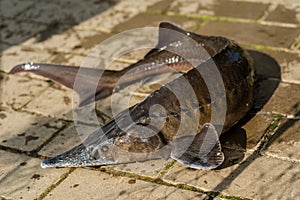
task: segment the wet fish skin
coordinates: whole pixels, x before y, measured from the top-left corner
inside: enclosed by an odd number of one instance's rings
[[[194,69],[185,59],[180,59],[180,63],[162,63],[159,67],[172,66],[176,69],[179,65],[185,65],[187,72],[149,95],[145,100],[138,104],[129,108],[129,116],[126,111],[120,113],[111,121],[103,126],[101,131],[97,131],[92,134],[80,145],[71,150],[60,155],[49,159],[42,162],[42,167],[77,167],[114,164],[146,160],[161,157],[166,158],[170,157],[188,166],[198,169],[212,169],[217,167],[223,162],[224,158],[216,129],[216,124],[210,124],[211,112],[210,108],[212,103],[219,105],[218,102],[212,102],[209,91],[203,78],[198,70],[202,67],[212,66],[215,63],[223,79],[225,88],[226,96],[221,98],[226,98],[227,104],[226,118],[222,132],[226,131],[235,124],[244,116],[251,106],[253,98],[253,65],[251,59],[245,50],[232,41],[221,37],[212,37],[202,36],[186,31],[168,23],[162,23],[161,27],[171,29],[182,33],[194,39],[206,49],[211,57],[206,60],[200,59],[201,64]],[[185,135],[177,138],[176,133],[181,123],[181,119],[185,117],[189,118],[189,113],[196,109],[200,110],[201,114],[196,135]],[[154,60],[168,60],[160,58],[167,58],[178,55],[165,53],[167,50],[160,48],[181,39],[177,37],[171,41],[161,37],[157,49],[151,51],[140,61],[135,65],[141,65],[150,63]],[[182,83],[182,79],[187,80],[189,84],[195,92],[197,98],[195,103],[193,100],[187,101],[185,107],[188,112],[182,112],[182,107],[173,92],[186,89]],[[155,113],[151,117],[149,113],[150,109],[158,104],[166,109],[166,113]],[[148,132],[143,132],[143,130],[153,130],[154,134],[150,137]],[[158,68],[153,67],[149,70],[151,75]],[[137,73],[133,73],[132,81],[137,74],[139,78],[144,76]],[[144,129],[140,127],[151,125],[151,129]],[[182,149],[183,144],[188,144],[188,148]],[[193,58],[193,50],[191,50],[190,58]],[[186,126],[196,126],[192,124],[186,124]],[[132,64],[127,70],[134,67]],[[161,122],[165,122],[162,127]]]

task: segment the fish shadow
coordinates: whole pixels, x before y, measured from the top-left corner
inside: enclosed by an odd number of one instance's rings
[[[249,54],[251,55],[254,61],[255,74],[254,91],[254,99],[253,104],[251,108],[245,116],[234,126],[229,130],[220,136],[220,141],[222,146],[225,159],[223,163],[218,169],[226,168],[242,161],[245,155],[246,150],[248,145],[247,136],[246,130],[242,127],[250,121],[264,106],[272,96],[278,86],[281,79],[281,70],[279,65],[275,59],[268,55],[264,53],[254,50],[248,50]],[[256,137],[260,138],[261,134]]]

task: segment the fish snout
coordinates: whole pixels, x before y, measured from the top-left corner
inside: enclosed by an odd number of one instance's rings
[[[64,153],[54,157],[42,161],[41,166],[42,168],[55,167],[79,167],[96,165],[97,164],[97,160],[90,155],[86,148],[83,144],[80,145]]]

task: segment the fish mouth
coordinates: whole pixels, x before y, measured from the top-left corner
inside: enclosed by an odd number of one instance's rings
[[[97,166],[104,165],[104,163],[96,159],[87,151],[86,147],[82,144],[64,153],[59,155],[42,161],[41,163],[41,167],[44,168],[54,167],[58,168],[67,167],[78,167]]]

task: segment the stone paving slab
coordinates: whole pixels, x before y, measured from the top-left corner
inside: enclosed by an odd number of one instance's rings
[[[0,16],[3,17],[8,17],[12,18],[26,10],[32,6],[35,2],[36,1],[28,1],[10,0],[1,0],[0,5]]]
[[[60,23],[70,24],[74,25],[79,23],[89,18],[106,10],[114,5],[114,1],[88,1],[88,2],[81,0],[66,0],[62,1],[56,0],[50,1],[38,1],[32,6],[20,15],[21,18],[28,20],[30,20],[47,24],[51,24],[51,23],[56,21],[60,21]]]
[[[181,190],[176,189],[178,188],[164,186],[138,180],[130,178],[122,177],[118,177],[106,174],[102,172],[80,169],[76,169],[66,180],[47,195],[45,199],[72,199],[118,199],[187,199],[203,199],[205,195],[191,191]]]
[[[0,144],[3,146],[10,147],[18,150],[25,151],[32,151],[37,149],[43,144],[64,125],[61,121],[54,120],[50,118],[37,116],[35,114],[31,114],[22,112],[15,112],[8,108],[0,108],[0,124],[1,130],[0,134],[1,138]]]
[[[264,52],[275,59],[278,63],[280,67],[281,71],[281,80],[285,82],[300,84],[300,56],[298,53],[294,53],[278,51],[266,51],[266,50],[262,52]]]
[[[81,139],[78,133],[75,129],[74,126],[68,126],[70,127],[66,128],[62,131],[60,131],[58,135],[50,142],[39,151],[39,155],[50,157],[52,157],[65,152],[78,145],[83,142],[81,140]]]
[[[0,94],[1,92],[0,101],[0,105],[5,106],[11,106],[16,109],[18,109],[22,107],[27,103],[37,96],[43,91],[47,89],[49,86],[48,82],[37,80],[33,80],[29,77],[25,76],[8,76],[7,74],[3,73],[0,72]]]
[[[251,19],[255,20],[261,18],[264,14],[268,7],[268,4],[265,4],[257,2],[232,1],[220,0],[216,1],[210,0],[201,1],[201,2],[194,0],[188,2],[181,0],[175,0],[171,5],[170,11],[181,14],[186,15],[200,15],[217,16],[237,18]]]
[[[5,19],[1,22],[3,22],[1,32],[1,41],[4,41],[10,44],[18,44],[36,34],[46,29],[46,26],[42,24],[29,22],[24,21],[22,18],[17,18],[17,20],[9,19]],[[18,32],[15,28],[16,27],[20,27],[19,28]]]
[[[161,159],[158,159],[154,160],[150,160],[142,162],[136,162],[132,163],[122,164],[111,166],[106,166],[109,167],[111,169],[122,172],[144,176],[150,177],[156,179],[154,178],[158,178],[160,176],[160,172],[165,168],[168,163],[172,162],[172,159],[167,160]]]
[[[268,115],[256,115],[244,124],[241,128],[239,124],[228,132],[221,136],[221,141],[223,142],[223,146],[226,146],[227,148],[248,149],[253,149],[258,143],[271,124],[273,120],[273,117]],[[260,126],[256,128],[256,126],[259,122]]]
[[[214,16],[222,16],[236,18],[251,19],[255,20],[259,19],[263,16],[268,8],[268,6],[270,5],[257,2],[234,1],[233,1],[220,0],[222,1],[216,1],[219,3],[213,8]]]
[[[295,116],[299,116],[300,105],[299,103],[300,95],[299,90],[300,92],[300,84],[279,83],[278,87],[270,99],[265,105],[262,110],[262,111],[269,112],[273,112],[282,114],[287,115]]]
[[[57,184],[63,174],[67,173],[70,169],[49,169],[45,170],[40,167],[40,159],[32,158],[24,155],[11,153],[4,151],[0,150],[0,197],[6,199],[36,199],[40,195],[48,188],[54,184]]]
[[[299,155],[300,147],[300,119],[284,119],[274,134],[270,143],[267,148],[264,152],[268,155],[271,155],[275,157],[279,157],[285,159],[290,159],[295,161],[300,162],[300,153]]]
[[[34,37],[24,42],[23,45],[35,49],[42,49],[40,50],[46,49],[52,51],[66,53],[70,53],[84,55],[88,55],[91,49],[97,45],[109,36],[108,34],[97,31],[91,31],[79,30],[69,29],[61,33],[56,34],[52,36],[48,39],[40,42],[37,42],[41,36]]]
[[[26,62],[49,62],[49,58],[51,58],[52,54],[46,51],[36,51],[33,49],[28,47],[16,46],[6,46],[4,51],[1,54],[1,61],[0,70],[3,71],[7,72],[11,70],[15,65]]]
[[[0,60],[1,62],[2,52],[3,51],[11,46],[8,44],[3,43],[5,42],[1,42],[0,45]],[[1,23],[1,19],[0,17],[0,21]]]
[[[163,180],[173,183],[177,183],[188,184],[202,189],[206,191],[217,191],[222,192],[222,194],[258,199],[296,199],[300,194],[298,189],[300,186],[299,167],[300,167],[299,163],[294,163],[262,156],[257,157],[249,155],[245,157],[243,164],[235,165],[224,169],[207,171],[189,169],[180,164],[176,163],[166,175]]]
[[[24,107],[23,110],[31,112],[32,111],[47,116],[64,119],[72,119],[72,111],[71,113],[72,106],[72,102],[73,94],[71,90],[69,92],[67,88],[62,87],[58,86],[61,88],[57,89],[52,87],[50,87],[45,91],[35,98]]]
[[[77,169],[67,177],[68,169],[39,169],[40,159],[23,156],[21,150],[34,157],[54,156],[80,143],[77,132],[68,120],[73,120],[72,111],[72,91],[57,84],[48,83],[40,77],[29,75],[8,76],[1,72],[1,96],[0,126],[1,128],[0,159],[4,159],[4,165],[0,167],[0,196],[9,199],[32,199],[36,198],[57,199],[67,198],[74,199],[106,197],[110,199],[138,199],[142,198],[155,199],[202,199],[206,197],[202,190],[209,192],[214,191],[221,192],[220,196],[226,199],[252,198],[259,199],[269,198],[274,199],[296,199],[299,195],[299,138],[299,75],[298,71],[299,59],[299,2],[291,0],[283,2],[279,0],[256,0],[238,1],[210,0],[201,1],[193,0],[150,0],[142,3],[134,0],[116,1],[92,1],[87,3],[82,0],[68,1],[25,1],[21,3],[15,0],[9,1],[4,0],[0,3],[7,6],[11,13],[4,11],[0,18],[5,40],[0,44],[1,54],[1,71],[7,72],[15,64],[32,61],[79,65],[85,60],[85,56],[97,44],[116,33],[128,29],[143,26],[157,26],[160,21],[167,20],[175,22],[189,30],[201,33],[226,36],[239,42],[255,51],[258,57],[256,69],[261,82],[260,92],[256,100],[258,113],[242,120],[239,125],[229,132],[220,137],[226,158],[225,162],[218,170],[206,171],[190,169],[178,163],[172,165],[169,161],[159,160],[103,167],[97,170]],[[125,55],[112,64],[111,69],[120,69],[144,56],[145,50]],[[102,124],[108,121],[111,115],[109,107],[110,97],[97,104],[98,123]],[[147,88],[133,94],[134,101],[141,100],[146,94]],[[94,111],[87,108],[85,114],[91,116]],[[285,116],[278,122],[278,118],[283,116],[269,113],[279,113]],[[61,130],[65,123],[69,126]],[[32,169],[29,173],[24,167]],[[20,182],[16,181],[19,177],[23,178]],[[261,155],[256,155],[259,150]],[[89,117],[84,121],[90,121]],[[163,176],[163,180],[158,179]]]
[[[281,27],[260,25],[261,24],[247,23],[243,23],[223,21],[209,21],[208,23],[201,27],[197,32],[201,34],[210,35],[214,35],[227,37],[242,43],[258,45],[263,45],[275,47],[288,48],[291,46],[300,33],[300,29],[298,28]]]
[[[137,15],[129,20],[121,24],[116,26],[113,30],[113,31],[118,32],[120,32],[136,28],[147,27],[158,27],[159,23],[163,21],[169,21],[179,25],[189,30],[194,31],[195,27],[202,23],[202,20],[198,19],[193,19],[185,17],[175,16],[170,16],[158,14],[152,14],[142,13]],[[147,19],[147,21],[144,20]]]
[[[74,28],[93,30],[100,30],[106,32],[111,32],[112,28],[119,24],[120,24],[128,20],[136,15],[141,12],[146,11],[147,7],[152,5],[160,1],[158,0],[151,0],[145,1],[142,3],[132,0],[128,0],[124,1],[121,1],[117,4],[101,14],[89,19]]]
[[[295,10],[291,9],[288,8],[283,5],[277,5],[275,9],[269,13],[267,17],[266,16],[265,21],[270,21],[277,22],[288,23],[299,24],[299,19],[297,19],[297,13]]]

